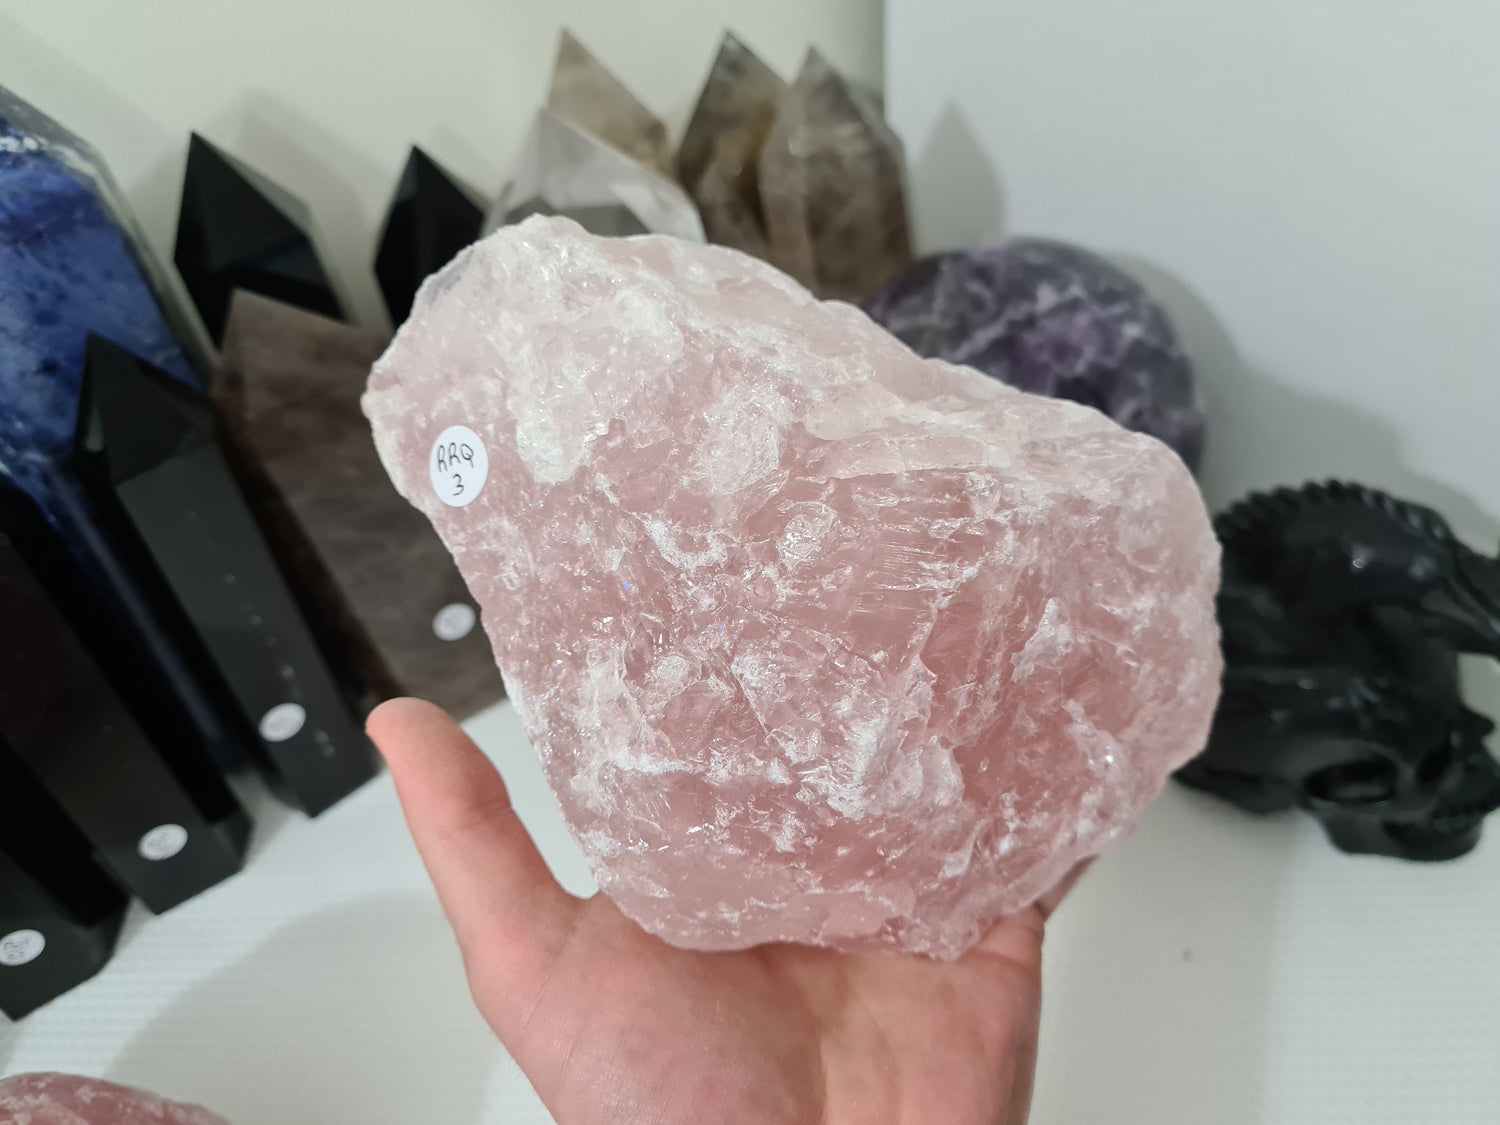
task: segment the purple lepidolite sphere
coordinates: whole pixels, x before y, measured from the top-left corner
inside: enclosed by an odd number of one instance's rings
[[[1192,469],[1198,466],[1204,439],[1204,420],[1189,361],[1165,312],[1138,282],[1100,256],[1067,244],[1042,239],[1016,239],[997,246],[938,254],[922,259],[866,304],[868,314],[920,355],[968,365],[1018,389],[1092,405],[1128,429],[1153,435],[1173,448]]]

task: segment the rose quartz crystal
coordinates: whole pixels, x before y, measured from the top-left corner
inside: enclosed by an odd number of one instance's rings
[[[782,939],[856,949],[891,947],[956,958],[998,917],[1033,902],[1078,862],[1121,838],[1173,769],[1203,747],[1221,673],[1213,606],[1219,552],[1187,469],[1167,447],[1078,404],[1019,393],[970,369],[919,358],[850,305],[820,302],[779,271],[732,250],[654,236],[602,240],[565,220],[534,218],[474,245],[422,288],[412,316],[373,371],[364,401],[382,458],[398,489],[433,520],[477,598],[512,699],[601,889],[642,926],[681,946],[722,950]]]
[[[227,1125],[223,1119],[199,1107],[167,1101],[151,1093],[96,1079],[52,1073],[35,1073],[0,1079],[0,1123],[7,1125]]]

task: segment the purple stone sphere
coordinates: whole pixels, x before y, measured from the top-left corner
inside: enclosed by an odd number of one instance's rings
[[[1021,390],[1080,402],[1100,410],[1126,428],[1154,436],[1173,448],[1190,468],[1196,469],[1202,454],[1205,423],[1190,364],[1166,314],[1139,283],[1102,257],[1071,245],[1042,239],[1015,239],[997,246],[937,254],[920,260],[867,303],[867,314],[922,356],[968,365]]]

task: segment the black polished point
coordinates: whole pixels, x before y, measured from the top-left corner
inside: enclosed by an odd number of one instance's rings
[[[438,270],[480,235],[484,212],[465,189],[419,148],[413,145],[386,216],[375,261],[375,273],[393,322],[399,325],[409,315],[417,289],[429,275]]]
[[[1460,692],[1458,653],[1484,654],[1500,660],[1500,559],[1479,554],[1460,542],[1438,512],[1363,486],[1335,481],[1250,496],[1215,519],[1215,530],[1223,546],[1223,581],[1217,604],[1226,664],[1223,694],[1205,752],[1178,772],[1177,779],[1257,813],[1298,806],[1316,817],[1339,849],[1416,860],[1443,860],[1463,855],[1478,843],[1484,818],[1500,806],[1500,765],[1484,746],[1494,723],[1466,706]]]
[[[99,864],[89,842],[50,795],[25,768],[8,745],[0,737],[0,1012],[16,1020],[96,974],[111,957],[129,898]]]
[[[309,237],[309,217],[304,203],[195,134],[191,137],[173,258],[214,342],[221,341],[233,289],[244,288],[329,317],[343,319],[343,310]]]
[[[244,719],[257,733],[258,758],[275,790],[312,816],[322,811],[374,775],[374,756],[234,481],[217,441],[210,400],[107,341],[91,336],[85,368],[75,458],[76,470],[94,503],[143,548],[199,634]]]
[[[53,538],[52,530],[18,493],[0,489],[0,619],[6,626],[0,649],[0,743],[7,775],[0,783],[6,801],[22,790],[41,789],[47,798],[24,802],[23,824],[34,815],[41,832],[54,805],[72,823],[116,879],[155,911],[165,911],[235,873],[244,858],[250,819],[200,748],[181,736],[183,725],[155,709],[163,695],[147,677],[145,660],[124,679],[112,674],[120,662],[102,649],[120,642],[121,636],[99,628],[107,607],[91,594],[88,582]],[[26,851],[28,833],[14,840],[12,816],[0,809],[0,836],[19,866],[45,882],[40,859]],[[71,877],[97,887],[83,870]]]

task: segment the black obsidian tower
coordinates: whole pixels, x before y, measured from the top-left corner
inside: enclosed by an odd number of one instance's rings
[[[375,261],[375,273],[393,322],[398,325],[409,316],[415,294],[422,282],[480,236],[484,213],[468,193],[422,150],[413,145],[386,216]]]
[[[89,339],[76,440],[75,470],[113,538],[130,544],[132,553],[155,567],[196,628],[243,714],[258,733],[259,754],[275,789],[312,816],[322,811],[374,775],[373,753],[321,654],[247,508],[217,444],[212,410],[207,398],[99,337]]]
[[[0,1012],[16,1020],[97,973],[112,955],[128,899],[125,893],[102,869],[87,840],[48,793],[29,775],[9,747],[0,740]]]
[[[221,340],[233,289],[241,287],[338,320],[344,318],[341,306],[310,239],[308,210],[300,200],[194,134],[190,143],[173,258],[214,342]]]
[[[239,870],[249,833],[249,820],[222,778],[199,748],[168,687],[154,682],[157,666],[130,648],[129,638],[110,623],[109,610],[65,553],[50,541],[51,529],[8,489],[0,494],[0,679],[0,745],[7,759],[0,828],[13,862],[36,881],[38,868],[26,846],[33,832],[57,836],[50,824],[53,805],[63,811],[115,878],[156,912],[167,910]],[[129,682],[110,678],[90,651],[97,645]],[[21,799],[19,792],[43,789],[50,799]]]
[[[97,973],[111,957],[128,901],[127,893],[105,872],[89,842],[47,792],[24,767],[10,747],[0,739],[0,1011],[16,1020]]]

